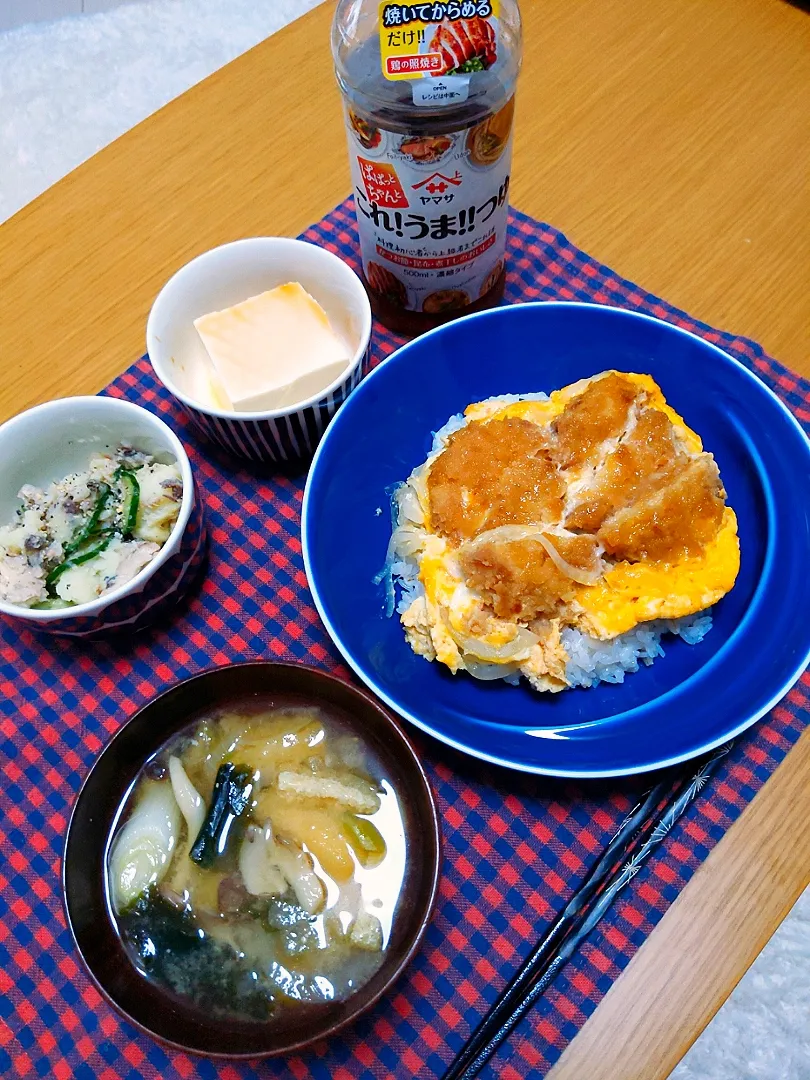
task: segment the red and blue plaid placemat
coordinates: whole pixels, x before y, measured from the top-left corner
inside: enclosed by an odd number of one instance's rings
[[[308,661],[346,674],[313,609],[302,564],[299,530],[303,478],[257,476],[196,442],[144,358],[107,388],[110,395],[129,398],[162,415],[185,439],[206,506],[211,542],[210,567],[199,591],[167,622],[129,641],[77,645],[0,627],[0,844],[0,1075],[61,1080],[311,1078],[334,1080],[438,1076],[609,839],[646,781],[567,783],[512,773],[465,758],[422,736],[418,740],[437,793],[444,826],[445,862],[438,909],[422,950],[391,995],[350,1031],[306,1056],[264,1063],[228,1065],[165,1050],[117,1018],[86,977],[71,946],[61,907],[59,875],[64,834],[72,801],[95,756],[127,717],[165,686],[209,666],[258,657]],[[718,776],[632,883],[541,1003],[492,1062],[490,1074],[509,1080],[544,1076],[701,862],[796,741],[809,719],[807,674],[782,703],[739,742]],[[706,337],[752,368],[788,403],[805,427],[810,426],[810,385],[767,357],[756,343],[704,326],[620,277],[573,246],[562,234],[519,213],[512,213],[507,302],[550,299],[594,301],[648,312]],[[356,233],[350,201],[303,234],[358,266]],[[400,340],[377,327],[374,360],[388,355]]]

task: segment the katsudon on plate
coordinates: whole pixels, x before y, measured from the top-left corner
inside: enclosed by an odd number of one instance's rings
[[[728,504],[717,464],[700,439],[671,407],[650,375],[609,370],[546,394],[502,396],[471,404],[435,434],[431,453],[394,492],[394,529],[383,575],[389,590],[389,612],[397,608],[408,643],[416,654],[482,680],[525,678],[535,690],[549,692],[616,681],[664,653],[661,638],[671,633],[694,645],[711,629],[710,607],[732,588],[741,565],[736,516]]]

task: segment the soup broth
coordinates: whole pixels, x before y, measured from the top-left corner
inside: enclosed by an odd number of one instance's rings
[[[166,991],[217,1015],[266,1021],[281,1009],[343,1000],[368,981],[381,965],[390,937],[405,870],[404,826],[397,794],[368,746],[339,719],[316,707],[253,705],[206,715],[168,742],[144,767],[124,802],[108,859],[109,901],[118,932],[133,963]]]

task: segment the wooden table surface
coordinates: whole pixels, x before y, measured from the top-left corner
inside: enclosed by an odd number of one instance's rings
[[[624,275],[710,324],[753,337],[781,361],[810,376],[810,239],[807,179],[810,174],[810,15],[779,0],[670,0],[665,4],[639,4],[624,0],[524,0],[525,62],[519,90],[513,193],[515,206],[560,228],[576,243]],[[223,241],[258,234],[296,234],[339,201],[350,190],[344,136],[327,47],[332,4],[327,3],[204,81],[105,149],[0,227],[0,420],[46,398],[96,391],[144,352],[144,327],[150,304],[163,282],[189,258]],[[667,1075],[734,986],[810,879],[810,737],[808,732],[694,877],[552,1072],[553,1080],[655,1080]],[[291,101],[291,71],[304,98]]]

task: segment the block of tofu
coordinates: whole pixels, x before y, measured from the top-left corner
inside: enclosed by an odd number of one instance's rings
[[[261,411],[288,408],[312,397],[328,387],[350,364],[351,354],[347,345],[333,329],[325,312],[313,297],[297,282],[290,282],[248,299],[229,308],[203,315],[193,322],[206,348],[223,389],[235,411]]]

